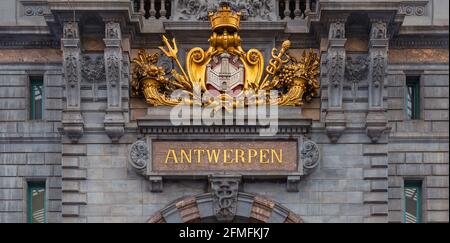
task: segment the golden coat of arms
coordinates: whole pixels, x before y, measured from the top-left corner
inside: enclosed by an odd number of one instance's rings
[[[192,104],[200,91],[201,95],[207,95],[210,99],[200,99],[200,105],[209,105],[217,99],[222,107],[225,102],[235,108],[249,105],[253,102],[259,102],[244,97],[255,96],[263,91],[278,90],[277,99],[254,99],[273,104],[291,106],[300,106],[318,94],[319,84],[317,80],[319,73],[319,58],[312,50],[303,53],[298,60],[290,56],[287,52],[291,44],[289,40],[283,41],[281,49],[273,49],[267,67],[264,67],[264,57],[258,49],[243,50],[239,33],[240,23],[240,13],[234,13],[227,4],[221,4],[219,12],[209,13],[209,17],[213,33],[209,39],[210,47],[206,50],[196,47],[187,52],[186,67],[182,66],[177,56],[178,49],[174,38],[171,44],[167,38],[163,36],[164,47],[159,47],[163,54],[173,59],[178,67],[167,74],[162,67],[157,66],[159,53],[149,54],[145,50],[141,50],[133,61],[134,65],[132,87],[134,95],[143,95],[149,105],[156,106],[164,105],[173,106],[184,103]],[[181,90],[189,99],[172,97],[172,93],[176,90]],[[265,96],[270,96],[268,91]]]

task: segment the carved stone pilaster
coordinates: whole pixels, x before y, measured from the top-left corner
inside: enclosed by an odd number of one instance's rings
[[[345,129],[345,119],[342,107],[342,98],[346,59],[345,46],[346,41],[345,34],[345,24],[346,18],[334,20],[330,23],[329,34],[329,43],[327,55],[328,95],[328,107],[325,122],[327,134],[332,142],[336,142]]]
[[[77,142],[79,138],[81,138],[83,134],[84,119],[83,118],[80,111],[80,94],[81,72],[81,61],[80,59],[81,55],[78,22],[64,22],[62,43],[63,57],[63,69],[66,91],[66,106],[63,112],[62,123],[64,132],[73,142]]]
[[[387,128],[387,120],[383,103],[383,92],[386,73],[388,45],[389,41],[387,37],[387,22],[375,18],[372,22],[370,35],[369,54],[370,62],[369,95],[369,110],[366,119],[366,132],[373,142],[377,142],[382,134]]]
[[[213,197],[213,212],[219,222],[231,222],[234,218],[236,214],[237,206],[237,200],[239,184],[241,180],[241,175],[211,175],[210,178],[211,189]]]
[[[107,92],[107,111],[104,122],[106,132],[113,142],[117,142],[124,133],[124,126],[125,122],[123,117],[121,88],[122,80],[122,59],[121,34],[120,23],[116,22],[107,22],[105,25],[105,37],[104,41],[105,45],[104,57],[106,74]]]

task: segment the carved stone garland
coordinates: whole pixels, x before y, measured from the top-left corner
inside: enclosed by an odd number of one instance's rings
[[[358,56],[354,58],[351,57],[347,57],[347,59],[345,69],[346,78],[351,84],[352,93],[353,97],[353,102],[356,102],[357,92],[358,88],[358,84],[363,80],[366,79],[369,66],[370,60],[364,56]]]

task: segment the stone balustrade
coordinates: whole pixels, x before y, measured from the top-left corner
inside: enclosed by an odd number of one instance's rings
[[[293,20],[304,19],[310,12],[316,12],[316,8],[318,0],[279,0],[257,1],[230,1],[233,9],[241,11],[243,20],[255,21],[268,20],[266,21],[283,20]],[[135,13],[141,14],[146,19],[154,19],[187,20],[207,20],[207,13],[215,7],[220,1],[209,3],[204,0],[132,0]]]

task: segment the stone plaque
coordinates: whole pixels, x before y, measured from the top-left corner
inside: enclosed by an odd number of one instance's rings
[[[242,172],[248,171],[255,172],[293,172],[297,171],[297,141],[219,141],[182,141],[152,140],[152,171],[157,172],[173,172],[182,174],[192,172],[231,172],[229,171]]]

